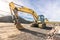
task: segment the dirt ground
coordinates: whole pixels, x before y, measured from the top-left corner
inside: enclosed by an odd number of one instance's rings
[[[30,24],[22,24],[25,29],[20,30],[19,31],[13,23],[0,23],[0,40],[46,40],[47,36],[46,37],[47,33],[51,30],[37,28],[35,27],[30,27]],[[55,37],[57,38],[56,35]],[[59,37],[60,37],[60,36],[59,35]]]

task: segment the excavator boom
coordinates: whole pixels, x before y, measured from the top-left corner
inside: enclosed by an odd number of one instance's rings
[[[18,11],[27,13],[33,15],[35,21],[37,21],[38,17],[37,13],[35,12],[31,9],[27,8],[23,6],[19,7],[16,7],[14,3],[12,1],[9,5],[11,10],[17,10]]]

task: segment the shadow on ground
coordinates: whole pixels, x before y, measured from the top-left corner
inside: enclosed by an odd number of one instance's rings
[[[10,16],[3,16],[5,17],[0,17],[0,22],[12,23],[12,17]],[[33,22],[31,22],[26,20],[20,17],[19,18],[19,22],[21,23],[28,24]]]
[[[47,26],[44,28],[43,29],[47,30],[51,30],[53,28],[51,27],[47,27]]]
[[[36,36],[45,38],[46,36],[47,35],[39,32],[38,32],[27,29],[21,29],[20,31],[24,32],[29,33]]]

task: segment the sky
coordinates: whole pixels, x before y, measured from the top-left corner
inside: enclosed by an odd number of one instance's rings
[[[60,17],[59,19],[60,15],[60,0],[0,0],[0,10],[7,11],[5,12],[0,12],[2,14],[6,16],[8,15],[12,15],[10,13],[9,7],[8,3],[9,4],[8,2],[14,1],[13,2],[22,6],[24,6],[34,10],[38,15],[44,15],[46,19],[47,17],[49,21],[60,21]],[[27,13],[26,14],[21,12],[17,13],[19,14],[19,16],[27,20],[31,20],[30,21],[34,20],[32,15]],[[1,4],[2,4],[2,5],[1,6]],[[9,13],[8,14],[8,12],[9,12]]]

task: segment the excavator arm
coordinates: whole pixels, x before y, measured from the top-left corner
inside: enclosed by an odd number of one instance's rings
[[[13,12],[14,10],[15,15],[18,16],[17,12],[20,11],[20,12],[24,12],[30,14],[34,17],[35,22],[37,22],[38,18],[38,16],[36,12],[35,12],[31,9],[27,8],[23,6],[19,7],[16,7],[14,3],[12,2],[10,3],[9,4],[10,8]]]

